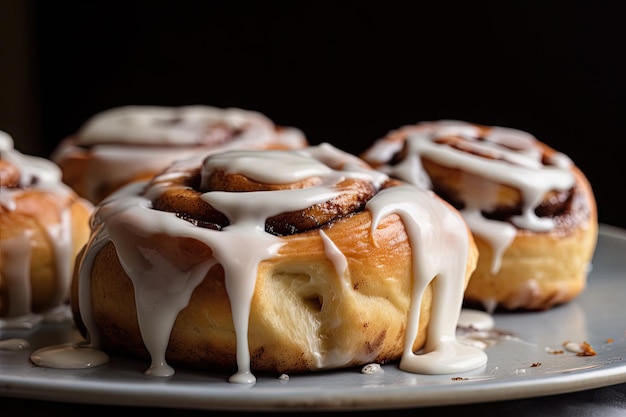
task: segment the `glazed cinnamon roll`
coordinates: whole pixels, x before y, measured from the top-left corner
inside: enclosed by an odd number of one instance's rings
[[[81,246],[85,244],[90,232],[88,219],[93,207],[90,203],[78,197],[71,189],[61,182],[61,173],[58,167],[46,159],[23,154],[14,149],[12,137],[0,130],[0,328],[32,328],[43,319],[52,320],[71,319],[68,307],[71,280],[76,256]]]
[[[128,182],[150,178],[176,160],[186,158],[201,152],[207,153],[232,149],[291,149],[304,147],[308,144],[303,132],[295,127],[277,126],[266,116],[258,112],[235,108],[219,108],[201,105],[175,107],[155,106],[125,106],[113,108],[94,115],[73,135],[62,141],[52,154],[50,158],[62,168],[63,181],[72,187],[78,194],[94,203],[98,203],[113,191]]]
[[[480,253],[478,264],[465,293],[467,302],[480,304],[491,312],[499,308],[508,309],[543,310],[572,300],[584,290],[596,243],[598,227],[596,202],[588,180],[570,158],[541,142],[529,133],[514,129],[487,126],[452,120],[443,120],[402,127],[381,138],[361,155],[363,159],[389,175],[433,191],[460,210],[473,233]]]
[[[252,383],[257,372],[300,373],[399,360],[402,368],[410,372],[451,373],[479,367],[486,362],[485,352],[456,341],[455,332],[464,290],[478,255],[471,233],[457,210],[433,194],[376,171],[356,157],[325,143],[296,150],[232,150],[177,162],[149,181],[131,184],[117,191],[96,207],[92,223],[92,235],[82,254],[73,289],[72,303],[77,323],[94,347],[151,361],[147,375],[170,375],[175,371],[169,364],[199,369],[232,371],[231,382]]]

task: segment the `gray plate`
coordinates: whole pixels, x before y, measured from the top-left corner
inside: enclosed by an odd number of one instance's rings
[[[98,368],[79,370],[56,370],[33,366],[29,360],[30,352],[39,347],[81,339],[69,324],[47,324],[29,332],[3,331],[0,338],[21,337],[30,340],[31,351],[0,351],[0,395],[13,397],[81,403],[200,409],[249,410],[344,410],[387,409],[472,403],[525,398],[579,391],[626,382],[626,230],[601,224],[599,239],[586,291],[575,301],[545,312],[495,314],[495,328],[513,335],[486,349],[489,359],[485,367],[459,375],[417,375],[400,371],[395,364],[385,365],[383,374],[369,375],[354,369],[305,375],[292,375],[287,382],[272,376],[257,375],[257,383],[251,386],[227,383],[228,375],[210,374],[179,369],[170,380],[155,379],[142,374],[148,364],[119,357],[112,357],[108,365]],[[553,353],[567,340],[579,342],[586,341],[595,349],[597,355],[582,357],[571,352]]]

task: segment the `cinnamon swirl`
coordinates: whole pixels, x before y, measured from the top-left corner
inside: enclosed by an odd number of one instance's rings
[[[465,293],[466,301],[481,304],[490,312],[498,308],[508,309],[543,310],[572,300],[584,290],[598,233],[596,202],[588,180],[570,158],[541,142],[527,132],[503,127],[479,125],[461,121],[444,120],[401,127],[378,140],[361,155],[363,159],[389,175],[432,190],[460,210],[473,233],[480,253],[477,267]]]
[[[71,280],[76,256],[82,245],[86,244],[90,231],[88,219],[93,207],[90,203],[78,197],[71,189],[61,182],[61,173],[58,167],[46,159],[23,154],[14,149],[13,140],[7,133],[0,131],[0,328],[30,328],[36,325],[43,319],[52,320],[71,319],[68,307]]]
[[[128,182],[150,178],[176,160],[186,158],[201,152],[209,153],[222,150],[267,148],[286,149],[300,148],[308,144],[303,132],[294,127],[277,126],[266,116],[258,112],[235,108],[219,108],[201,105],[175,107],[155,106],[125,106],[109,109],[93,116],[73,135],[63,140],[51,155],[51,159],[61,167],[64,181],[83,197],[96,204],[116,189]]]
[[[458,342],[455,333],[466,283],[476,264],[477,250],[471,234],[459,212],[435,195],[374,170],[357,157],[325,143],[296,150],[231,150],[176,162],[150,181],[133,183],[118,190],[96,207],[91,238],[83,251],[72,291],[72,304],[78,325],[94,348],[131,355],[151,362],[147,375],[172,375],[172,365],[232,371],[231,382],[253,383],[257,372],[300,373],[399,360],[401,369],[421,373],[454,373],[478,367],[487,362],[484,351]]]

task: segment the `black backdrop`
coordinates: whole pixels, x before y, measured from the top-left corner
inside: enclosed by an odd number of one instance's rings
[[[390,129],[418,121],[451,118],[528,130],[541,140],[569,155],[586,173],[597,195],[601,222],[626,227],[626,211],[623,206],[626,115],[625,26],[621,12],[600,2],[499,2],[469,1],[456,3],[385,1],[227,1],[88,1],[84,2],[36,1],[34,10],[43,153],[49,153],[60,139],[76,130],[89,115],[112,106],[131,104],[235,106],[261,111],[279,124],[299,126],[313,144],[326,141],[357,154]]]

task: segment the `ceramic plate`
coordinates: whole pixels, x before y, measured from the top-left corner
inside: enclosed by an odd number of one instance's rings
[[[257,376],[257,383],[251,386],[227,383],[228,376],[180,370],[170,379],[157,379],[145,376],[146,363],[113,356],[110,363],[102,367],[79,370],[57,370],[33,366],[29,360],[30,352],[39,347],[81,339],[69,324],[45,324],[32,331],[3,331],[0,339],[19,337],[29,340],[32,349],[23,351],[0,350],[0,395],[13,397],[83,403],[224,410],[344,410],[387,409],[473,403],[533,397],[579,391],[626,382],[626,308],[626,230],[602,225],[587,289],[579,298],[567,304],[545,312],[494,314],[495,330],[508,336],[499,338],[496,344],[486,348],[489,360],[483,368],[457,375],[417,375],[400,371],[396,364],[384,365],[382,374],[367,374],[355,369],[298,376],[293,374],[287,381],[273,376]],[[565,341],[587,342],[597,354],[591,356],[581,356],[562,348]]]

